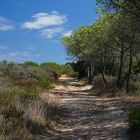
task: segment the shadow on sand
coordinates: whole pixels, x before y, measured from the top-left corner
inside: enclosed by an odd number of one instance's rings
[[[129,130],[129,126],[127,122],[127,114],[122,110],[123,106],[122,102],[120,99],[112,98],[100,98],[92,95],[87,91],[90,91],[85,89],[83,90],[80,89],[88,84],[79,82],[77,79],[60,79],[59,83],[60,82],[65,88],[60,90],[59,89],[51,91],[55,94],[59,95],[62,101],[61,110],[61,115],[59,123],[54,127],[49,129],[50,137],[48,137],[48,139],[57,140],[139,140],[140,138],[138,134],[137,132],[136,134]],[[74,86],[72,87],[77,89],[76,90],[74,89],[70,91],[65,87],[69,86]]]

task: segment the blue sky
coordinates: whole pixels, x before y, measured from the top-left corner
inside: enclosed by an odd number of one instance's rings
[[[71,31],[84,25],[89,25],[93,23],[97,18],[96,9],[96,0],[0,0],[0,60],[6,59],[12,61],[20,62],[27,61],[34,61],[40,63],[48,61],[51,62],[56,62],[62,64],[66,63],[68,61],[64,46],[60,41],[60,37],[70,35]]]

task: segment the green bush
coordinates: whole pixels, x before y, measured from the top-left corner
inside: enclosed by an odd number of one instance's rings
[[[49,71],[51,71],[55,73],[59,76],[61,75],[61,72],[62,66],[59,64],[51,62],[45,62],[47,63],[42,63],[40,66],[40,67],[45,69]]]
[[[109,91],[107,90],[112,91],[116,90],[116,82],[115,79],[116,81],[115,77],[111,76],[105,76],[105,78],[107,82],[108,86],[107,84],[108,88],[106,86],[105,81],[104,83],[103,79],[101,75],[99,75],[94,78],[94,82],[92,83],[94,83],[94,87],[98,89],[102,92],[108,91],[107,92]]]
[[[19,65],[22,65],[26,67],[30,66],[37,67],[39,65],[36,63],[31,61],[27,61]]]
[[[140,129],[140,108],[135,108],[131,110],[129,114],[129,119],[130,127],[136,129]]]
[[[17,86],[13,86],[15,87],[11,87],[10,91],[8,92],[10,92],[12,96],[21,95],[28,94],[25,90],[21,89]]]
[[[33,139],[34,136],[31,134],[35,133],[38,134],[38,132],[45,131],[45,127],[49,119],[52,119],[53,116],[49,116],[46,112],[48,113],[49,103],[47,104],[41,99],[40,94],[52,87],[52,83],[57,79],[57,75],[55,71],[50,69],[46,69],[40,66],[33,62],[27,62],[23,64],[19,64],[11,63],[4,61],[6,62],[0,62],[0,139],[21,139],[26,140]]]
[[[133,70],[135,74],[140,73],[140,59],[137,59],[134,61]]]
[[[86,78],[87,74],[87,64],[83,61],[76,61],[78,62],[66,63],[66,65],[70,65],[72,68],[75,73],[76,71],[76,75],[79,79]]]
[[[38,78],[39,84],[40,86],[46,89],[48,89],[52,87],[52,86],[51,82],[47,76],[43,76],[45,77],[40,77]]]
[[[76,77],[78,74],[75,72],[70,64],[65,64],[67,65],[63,65],[62,68],[62,74],[65,74],[70,77]]]

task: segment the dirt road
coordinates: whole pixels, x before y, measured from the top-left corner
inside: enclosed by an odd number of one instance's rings
[[[92,87],[89,85],[83,85],[83,83],[76,80],[77,79],[72,79],[64,77],[63,76],[60,80],[61,84],[56,86],[54,90],[52,90],[53,94],[57,94],[60,98],[62,103],[61,108],[62,106],[62,117],[60,123],[51,130],[50,129],[51,136],[44,139],[57,140],[128,140],[128,124],[126,120],[126,115],[122,110],[120,103],[121,101],[117,98],[100,98],[92,95],[89,91]]]

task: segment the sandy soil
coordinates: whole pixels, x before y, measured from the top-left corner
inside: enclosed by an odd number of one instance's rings
[[[123,104],[121,99],[119,98],[100,98],[90,94],[89,90],[93,87],[89,85],[84,85],[84,83],[74,79],[63,76],[63,77],[60,78],[60,84],[55,87],[56,88],[49,92],[51,92],[57,95],[61,101],[61,105],[60,106],[62,110],[62,115],[60,123],[56,126],[49,130],[50,136],[48,137],[43,138],[43,140],[126,140],[131,139],[129,135],[128,136],[129,127],[127,121],[127,117],[126,113],[123,108],[124,108],[125,104]]]

